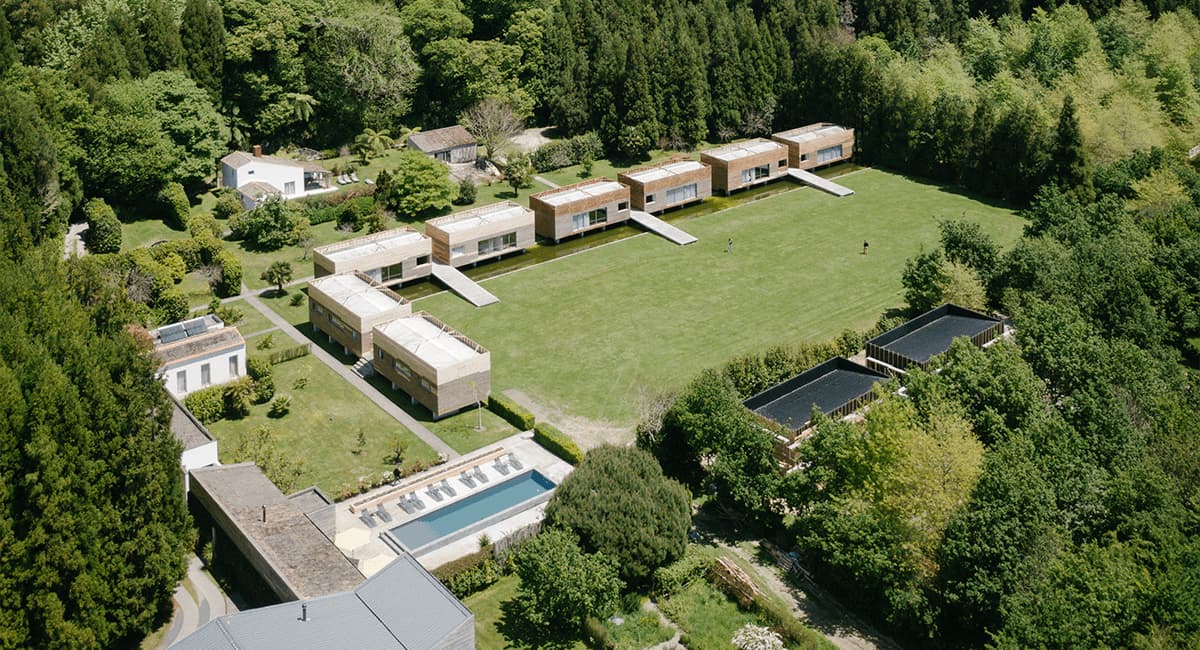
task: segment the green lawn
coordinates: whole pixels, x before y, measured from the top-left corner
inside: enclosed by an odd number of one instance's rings
[[[239,299],[226,304],[227,307],[231,307],[239,310],[242,314],[242,319],[234,324],[238,327],[239,331],[245,338],[273,327],[273,324],[262,314],[244,301]]]
[[[741,610],[738,605],[706,580],[696,580],[660,605],[665,614],[685,632],[687,647],[693,650],[726,650],[731,647],[731,638],[736,631],[748,623],[760,624],[755,614]]]
[[[207,279],[199,272],[194,271],[185,275],[178,287],[188,299],[189,307],[193,308],[208,305],[214,297],[210,286]]]
[[[483,281],[483,286],[500,298],[501,303],[478,310],[453,294],[443,293],[419,300],[413,306],[430,312],[488,348],[492,354],[492,390],[519,388],[549,407],[622,426],[635,422],[640,392],[678,388],[704,368],[774,344],[829,338],[846,328],[869,328],[885,310],[903,305],[900,274],[907,258],[938,243],[938,219],[966,219],[978,222],[1005,247],[1017,240],[1024,222],[1011,211],[939,187],[878,170],[862,170],[840,180],[858,193],[842,200],[807,187],[785,191],[723,211],[675,223],[701,240],[684,248],[653,235],[636,236],[608,246]],[[869,256],[861,255],[863,240],[871,241]],[[734,239],[734,253],[724,252],[729,238]]]
[[[316,485],[335,499],[344,489],[355,485],[360,477],[374,478],[393,467],[385,461],[394,434],[399,434],[408,442],[407,459],[436,460],[436,452],[409,432],[316,358],[310,355],[275,366],[276,394],[288,394],[294,397],[290,413],[279,420],[267,417],[267,404],[254,406],[251,415],[240,420],[225,420],[211,424],[208,428],[219,440],[222,462],[229,462],[229,455],[241,437],[260,425],[268,425],[274,430],[280,449],[290,457],[304,462],[304,473],[297,482],[298,486]],[[359,430],[365,433],[366,445],[361,454],[354,454]],[[294,388],[297,378],[307,378],[307,386],[301,389]],[[291,345],[290,341],[277,337],[278,346]]]
[[[122,251],[127,251],[161,241],[180,239],[190,236],[188,232],[183,230],[174,230],[160,220],[140,220],[122,224]]]
[[[674,635],[673,631],[661,625],[658,615],[653,612],[638,611],[622,613],[623,621],[621,625],[615,625],[611,621],[606,624],[609,631],[609,640],[619,650],[641,650],[669,640]]]
[[[688,155],[695,159],[699,159],[699,154],[676,151],[658,150],[652,150],[647,159],[636,161],[623,161],[617,162],[607,159],[601,159],[594,162],[590,176],[583,175],[581,166],[575,165],[548,172],[540,175],[560,185],[570,185],[592,177],[607,177],[615,181],[618,173],[665,159],[675,155]],[[708,148],[706,145],[699,148]]]

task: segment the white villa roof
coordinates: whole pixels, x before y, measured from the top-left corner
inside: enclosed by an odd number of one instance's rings
[[[322,277],[312,280],[309,284],[321,291],[359,317],[368,317],[396,309],[402,303],[353,274],[348,273]]]
[[[769,140],[761,139],[757,139],[744,142],[731,144],[705,152],[708,156],[725,161],[731,161],[783,148],[780,144]]]
[[[523,206],[512,202],[501,202],[468,211],[449,215],[430,222],[442,231],[449,233],[467,231],[486,224],[526,218],[530,211]]]
[[[695,171],[703,168],[703,164],[699,162],[691,160],[671,162],[626,174],[630,178],[639,182],[646,183],[689,172]]]
[[[579,186],[564,188],[560,192],[551,191],[541,194],[538,198],[550,205],[557,206],[606,194],[618,190],[622,187],[619,183],[609,180],[599,180],[594,183]]]
[[[776,134],[777,137],[791,142],[802,143],[833,135],[844,133],[848,130],[838,125],[828,125],[813,129],[807,127],[783,132]]]
[[[455,336],[453,330],[441,327],[427,319],[422,315],[414,315],[389,322],[376,328],[376,332],[405,349],[432,367],[439,370],[448,368],[483,354],[475,348],[465,343]]]
[[[422,233],[404,229],[398,229],[351,240],[317,250],[330,260],[341,262],[368,256],[403,247],[429,238]]]

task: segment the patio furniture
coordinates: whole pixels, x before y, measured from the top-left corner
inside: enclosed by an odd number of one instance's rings
[[[469,488],[475,488],[475,481],[474,477],[468,474],[466,470],[460,473],[459,479]]]
[[[514,470],[519,470],[523,469],[523,465],[516,457],[514,453],[509,453],[507,457],[508,463],[512,466]]]
[[[413,507],[409,503],[406,497],[402,496],[397,502],[399,507],[407,514],[413,514]]]
[[[415,491],[409,495],[410,504],[417,510],[422,510],[426,507],[424,503],[419,498]]]
[[[379,504],[376,509],[374,514],[380,518],[386,523],[392,521],[392,517],[384,508],[383,504]]]
[[[356,173],[357,172],[351,172],[349,177],[351,181],[355,183],[359,182],[359,178]]]
[[[507,475],[510,470],[508,465],[500,458],[496,458],[493,464],[493,466],[497,471],[503,475]]]
[[[370,512],[364,511],[360,514],[359,519],[370,528],[375,528],[377,524],[371,516]]]
[[[446,494],[451,497],[456,496],[456,492],[446,479],[442,479],[439,485],[442,491]]]
[[[488,477],[484,473],[479,465],[476,465],[473,470],[473,473],[476,479],[481,483],[488,482]]]
[[[369,178],[367,178],[363,181],[368,185],[372,185],[376,182],[375,181]]]
[[[444,498],[438,490],[438,486],[432,484],[428,486],[426,491],[428,495],[436,501],[439,502]]]

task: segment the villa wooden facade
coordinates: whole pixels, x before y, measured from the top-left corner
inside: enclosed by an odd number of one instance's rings
[[[426,406],[436,419],[487,400],[490,389],[490,351],[425,312],[420,312],[407,317],[393,320],[376,328],[372,339],[374,348],[373,363],[375,372],[390,381],[393,387],[408,394],[413,402]]]
[[[371,354],[373,329],[378,325],[411,314],[411,306],[408,301],[386,288],[377,286],[365,275],[355,273],[333,275],[315,279],[309,283],[309,318],[313,327],[341,345],[347,352],[358,357],[363,357]]]
[[[610,225],[627,221],[630,215],[630,188],[607,178],[595,178],[571,185],[544,191],[530,196],[530,206],[534,212],[537,235],[557,242],[566,237],[604,228]]]
[[[711,167],[712,191],[728,194],[734,191],[765,183],[788,175],[788,161],[787,148],[780,143],[760,138],[727,145],[701,153],[701,161]]]
[[[426,233],[431,241],[433,258],[439,262],[457,267],[499,257],[506,254],[522,251],[534,243],[534,215],[531,210],[509,200],[476,208],[430,220],[426,224]]]
[[[830,123],[822,122],[774,134],[771,139],[786,146],[788,150],[788,167],[807,170],[832,164],[850,159],[853,153],[855,130]]]
[[[372,281],[386,286],[426,277],[431,273],[431,241],[429,237],[411,228],[389,230],[319,247],[313,250],[314,274],[317,278],[340,273],[358,272],[367,276]]]
[[[642,167],[619,174],[618,181],[629,187],[631,206],[635,209],[651,213],[657,213],[672,208],[700,201],[711,196],[712,186],[711,170],[709,166],[685,156],[678,156],[663,162]]]

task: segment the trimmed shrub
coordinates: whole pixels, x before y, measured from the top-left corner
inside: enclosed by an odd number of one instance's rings
[[[182,281],[188,270],[185,262],[178,254],[170,252],[155,259],[166,268],[170,274],[173,282],[177,284]]]
[[[254,382],[249,376],[238,379],[223,386],[223,397],[226,417],[237,419],[249,414],[254,392]]]
[[[267,358],[271,365],[276,365],[311,354],[311,344],[307,343],[283,349],[270,354]]]
[[[221,420],[224,416],[224,386],[212,386],[188,394],[184,399],[184,406],[202,423],[207,424]]]
[[[306,208],[303,213],[305,217],[312,226],[334,221],[341,221],[342,214],[344,210],[343,205],[335,205],[333,206],[322,206]]]
[[[228,297],[240,294],[242,281],[242,266],[240,261],[231,251],[221,250],[216,256],[213,262],[221,268],[221,279],[214,288],[216,294],[221,297]]]
[[[701,553],[696,547],[690,545],[685,548],[683,557],[672,564],[656,569],[653,576],[653,586],[657,594],[668,596],[679,592],[695,580],[705,578],[713,559]]]
[[[538,172],[545,172],[579,163],[590,155],[593,161],[603,156],[604,151],[602,142],[597,134],[592,131],[569,139],[551,141],[540,147],[531,155],[530,161]]]
[[[296,293],[291,296],[289,300],[290,306],[294,307],[298,307],[302,305],[306,297],[304,293]]]
[[[207,234],[219,239],[224,234],[224,228],[215,218],[210,215],[201,215],[190,216],[188,220],[188,230],[192,237],[201,236]]]
[[[193,238],[186,238],[161,243],[149,249],[151,256],[160,261],[167,256],[176,255],[184,262],[185,268],[189,272],[199,267],[201,262],[200,240]]]
[[[177,230],[183,230],[187,228],[190,214],[190,205],[185,190],[179,182],[170,182],[163,186],[159,193],[157,198],[164,215],[163,221]]]
[[[477,190],[476,185],[472,179],[468,178],[464,178],[459,182],[458,189],[458,195],[453,201],[454,204],[462,206],[469,205],[475,201],[477,196]]]
[[[85,234],[85,242],[89,251],[93,253],[115,253],[120,251],[122,239],[121,224],[112,208],[101,199],[90,199],[84,207],[84,215],[89,227]]]
[[[573,440],[565,434],[553,426],[543,422],[535,424],[533,428],[535,441],[549,451],[572,465],[578,465],[584,459],[584,454]]]
[[[292,399],[289,395],[281,394],[274,398],[269,407],[268,412],[268,417],[275,418],[280,418],[284,416],[290,411],[290,407],[292,403]],[[272,389],[273,391],[273,382]]]
[[[247,358],[247,373],[254,382],[254,402],[260,404],[271,400],[275,393],[275,386],[273,378],[273,369],[268,358],[257,356]]]
[[[217,202],[213,209],[213,216],[218,219],[228,219],[244,211],[244,207],[238,192],[229,188],[220,190]]]
[[[535,424],[535,416],[527,410],[506,396],[498,393],[494,393],[489,396],[488,403],[488,409],[521,431],[527,431],[533,429]]]
[[[188,299],[182,292],[176,289],[171,289],[159,295],[155,302],[155,309],[158,315],[157,320],[160,324],[166,324],[178,322],[184,320],[189,316],[190,310]]]
[[[197,266],[204,264],[217,264],[220,255],[223,249],[221,241],[217,238],[207,234],[203,234],[192,239],[196,248],[198,259]]]

